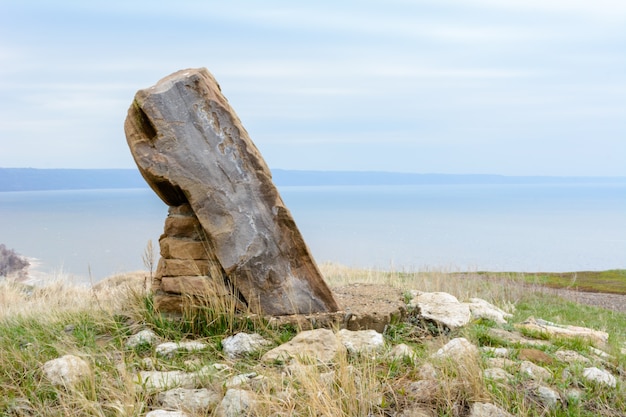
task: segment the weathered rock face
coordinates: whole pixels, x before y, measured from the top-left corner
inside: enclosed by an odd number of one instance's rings
[[[183,292],[183,286],[198,287],[202,282],[177,277],[208,276],[208,270],[214,266],[227,282],[226,287],[234,287],[253,311],[274,315],[336,311],[338,307],[330,291],[324,282],[293,219],[272,182],[270,171],[236,115],[221,92],[218,84],[206,69],[190,69],[177,72],[161,80],[154,86],[137,92],[125,123],[125,131],[129,146],[141,173],[151,187],[167,205],[175,208],[188,206],[200,225],[200,232],[189,224],[187,231],[198,236],[177,236],[166,227],[166,236],[161,242],[162,260],[157,273],[161,286],[167,286],[165,293]],[[175,309],[175,303],[171,299],[164,303]],[[185,259],[178,259],[182,253],[189,253]],[[197,260],[203,249],[206,256]],[[179,224],[178,231],[186,226]]]

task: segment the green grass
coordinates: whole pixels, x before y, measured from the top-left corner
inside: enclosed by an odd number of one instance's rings
[[[0,416],[40,415],[45,416],[142,416],[155,407],[157,394],[143,391],[137,385],[137,373],[148,359],[160,370],[193,371],[208,364],[228,362],[232,368],[225,376],[208,376],[201,384],[225,391],[223,381],[239,373],[258,372],[267,378],[255,392],[262,399],[258,415],[297,415],[384,416],[416,404],[409,384],[419,379],[419,368],[431,361],[439,373],[438,384],[428,402],[422,404],[436,415],[447,416],[464,415],[473,401],[491,402],[517,416],[626,416],[626,384],[624,380],[626,357],[620,350],[626,346],[626,314],[578,304],[538,292],[509,280],[510,286],[469,276],[455,277],[448,273],[401,274],[384,272],[367,275],[367,282],[394,283],[406,290],[415,289],[453,293],[463,300],[476,295],[502,306],[515,306],[514,317],[504,326],[488,320],[476,320],[464,328],[440,335],[431,334],[416,319],[390,324],[384,335],[389,348],[403,342],[415,349],[414,358],[392,359],[386,354],[345,356],[329,366],[311,366],[293,374],[271,364],[259,366],[261,351],[230,363],[221,353],[220,339],[239,331],[258,332],[273,343],[268,349],[290,340],[298,332],[295,327],[272,328],[259,319],[236,315],[215,305],[200,305],[182,317],[173,317],[154,311],[151,294],[131,289],[114,294],[109,298],[99,294],[64,292],[76,290],[67,288],[53,292],[43,290],[34,295],[6,287],[0,289]],[[530,316],[562,324],[569,324],[607,331],[610,335],[609,359],[593,359],[593,365],[607,369],[620,378],[616,389],[586,382],[582,376],[584,365],[555,362],[546,366],[554,376],[547,384],[563,394],[574,387],[583,391],[580,400],[566,402],[554,409],[547,410],[527,395],[531,381],[522,374],[506,385],[485,380],[480,375],[490,353],[458,362],[433,362],[429,356],[452,337],[465,337],[479,346],[507,347],[512,350],[511,360],[517,360],[520,346],[501,340],[489,333],[494,327],[510,330]],[[66,354],[74,354],[88,360],[94,374],[82,385],[71,392],[54,386],[43,376],[42,367],[45,362]],[[199,339],[209,345],[203,351],[177,354],[170,358],[156,357],[154,346],[124,347],[127,336],[149,327],[167,341]],[[551,345],[539,348],[551,356],[557,349],[571,349],[591,358],[588,341],[549,339]],[[350,280],[358,283],[360,274],[353,271]]]
[[[517,279],[530,284],[536,284],[554,288],[563,288],[581,291],[610,293],[617,294],[626,294],[626,270],[620,269],[613,270],[568,272],[558,273],[546,273],[542,272],[532,273],[518,273],[504,272],[500,273],[488,272],[479,272],[479,275],[512,279]]]

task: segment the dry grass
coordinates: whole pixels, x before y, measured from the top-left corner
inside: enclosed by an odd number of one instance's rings
[[[155,406],[155,394],[144,392],[137,383],[137,371],[146,358],[154,361],[161,370],[189,370],[189,363],[208,363],[225,362],[218,345],[222,337],[240,331],[259,332],[276,345],[295,335],[294,329],[275,329],[236,313],[235,301],[221,297],[189,298],[185,316],[173,321],[154,310],[151,294],[145,290],[145,271],[110,278],[92,287],[72,285],[59,278],[36,288],[9,281],[0,282],[0,415],[15,416],[143,416]],[[463,336],[478,344],[487,334],[485,323],[474,323],[460,332],[420,341],[406,335],[400,325],[395,333],[386,335],[389,344],[406,343],[416,348],[416,356],[409,360],[392,359],[386,351],[370,354],[342,356],[329,365],[259,366],[258,354],[230,363],[233,368],[224,378],[252,371],[264,376],[258,384],[245,387],[255,393],[258,403],[256,416],[386,416],[418,405],[436,415],[465,416],[474,401],[497,403],[514,413],[537,416],[596,415],[613,416],[626,411],[623,386],[615,390],[593,387],[588,404],[546,411],[520,394],[522,385],[494,386],[484,381],[482,374],[483,360],[478,356],[456,361],[434,360],[430,356],[452,337]],[[583,310],[552,298],[546,307],[546,296],[534,295],[517,277],[450,271],[427,271],[405,272],[352,269],[334,264],[324,264],[319,267],[332,288],[357,282],[388,285],[404,290],[445,291],[464,301],[477,296],[506,309],[518,308],[517,320],[534,313],[548,320],[571,320],[582,314],[595,320],[589,327],[600,327],[601,322],[623,343],[625,317],[588,308]],[[124,348],[124,342],[129,335],[148,326],[165,339],[175,341],[198,337],[212,346],[207,351],[169,359],[157,358],[152,347]],[[41,370],[44,361],[74,353],[90,362],[92,373],[84,383],[71,390],[55,387],[43,377]],[[411,383],[420,380],[420,367],[428,361],[438,373],[426,398],[418,398],[411,391]],[[224,379],[204,381],[225,392]],[[190,416],[214,415],[208,411]],[[617,360],[611,366],[620,370]]]

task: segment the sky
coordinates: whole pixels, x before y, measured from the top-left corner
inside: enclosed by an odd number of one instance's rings
[[[270,168],[309,170],[346,170],[465,174],[596,176],[626,176],[626,2],[619,0],[430,0],[261,1],[25,0],[0,0],[0,167],[67,168],[135,168],[123,131],[124,120],[135,92],[182,68],[206,67],[213,74]]]

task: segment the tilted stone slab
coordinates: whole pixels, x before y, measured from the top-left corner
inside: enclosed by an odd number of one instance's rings
[[[241,294],[253,311],[274,315],[336,311],[338,307],[313,260],[309,250],[271,179],[270,171],[236,115],[221,92],[218,84],[206,69],[190,69],[177,72],[161,80],[154,86],[137,92],[125,123],[125,132],[131,152],[143,177],[164,202],[172,207],[189,203],[204,230],[209,245],[231,283]]]

